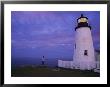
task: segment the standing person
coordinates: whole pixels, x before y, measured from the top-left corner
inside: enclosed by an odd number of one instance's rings
[[[45,65],[45,59],[43,55],[42,60],[42,65]]]

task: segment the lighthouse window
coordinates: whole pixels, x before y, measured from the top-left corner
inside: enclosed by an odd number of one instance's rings
[[[75,45],[75,50],[76,48],[76,43]]]
[[[84,50],[84,55],[88,56],[86,55],[88,55],[88,51],[86,50]]]

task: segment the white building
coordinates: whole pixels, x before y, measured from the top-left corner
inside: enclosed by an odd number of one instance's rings
[[[73,68],[77,69],[86,70],[96,69],[97,67],[98,66],[96,61],[94,48],[93,43],[91,32],[91,28],[88,23],[88,18],[83,16],[81,13],[81,17],[77,19],[77,27],[75,29],[76,34],[75,32],[75,37],[74,50],[73,61],[66,61],[58,60],[58,66],[61,67],[68,68],[72,68],[73,70]],[[99,62],[98,63],[99,65]]]

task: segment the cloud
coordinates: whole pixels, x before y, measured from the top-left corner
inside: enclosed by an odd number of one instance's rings
[[[73,44],[74,38],[72,37],[64,37],[62,36],[52,37],[51,36],[46,38],[43,38],[39,39],[41,38],[34,40],[36,39],[30,40],[26,39],[14,40],[12,38],[12,46],[16,47],[17,48],[27,48],[25,47],[30,48],[44,47],[51,47],[64,46],[71,46]]]
[[[44,11],[40,12],[36,11],[25,11],[27,12],[19,11],[12,11],[12,45],[13,47],[22,48],[29,48],[46,47],[47,47],[66,46],[71,46],[74,42],[74,30],[76,22],[75,22],[78,17],[79,17],[81,12],[52,12]],[[93,32],[93,36],[94,44],[99,44],[99,37],[100,37],[99,33],[96,32],[99,31],[99,24],[97,26],[97,22],[98,24],[99,22],[98,18],[99,19],[97,12],[84,12],[84,14],[85,14],[89,17],[91,25],[94,29]]]

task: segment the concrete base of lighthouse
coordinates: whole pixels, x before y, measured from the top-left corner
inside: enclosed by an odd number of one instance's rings
[[[89,62],[85,61],[79,61],[81,62],[77,61],[79,62],[73,61],[73,65],[75,69],[87,70],[91,70],[96,68],[96,63],[91,61],[87,61]]]
[[[100,63],[96,61],[95,62],[91,61],[87,62],[88,61],[84,62],[85,61],[80,62],[72,61],[68,61],[58,60],[58,67],[66,68],[73,69],[87,70],[94,70],[94,72],[100,72]]]

